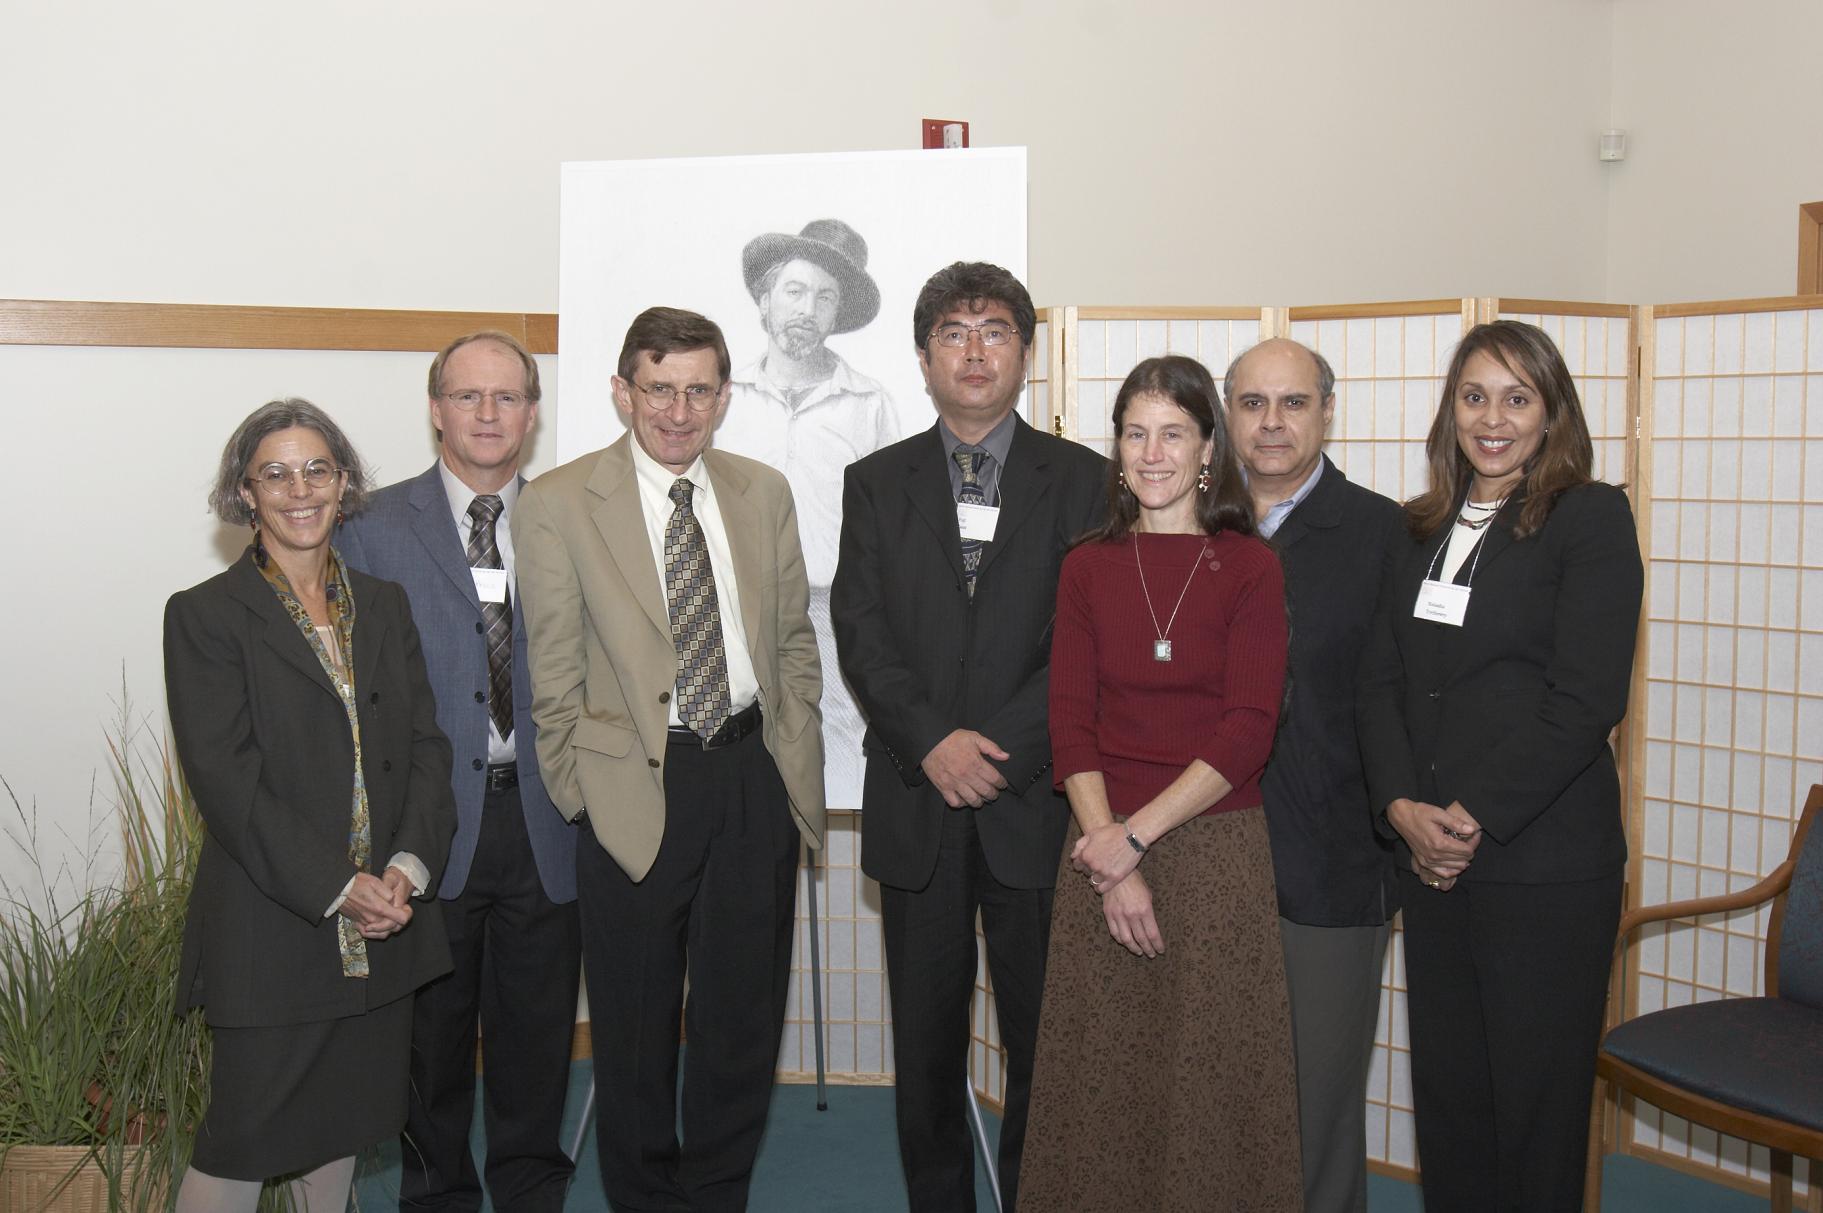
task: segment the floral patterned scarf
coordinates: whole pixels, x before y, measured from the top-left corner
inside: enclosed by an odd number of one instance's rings
[[[360,728],[354,682],[354,627],[356,608],[343,561],[332,547],[326,595],[328,612],[343,664],[339,667],[276,561],[267,560],[259,570],[302,633],[343,703],[351,731],[354,757],[352,802],[348,849],[349,860],[361,871],[367,870],[371,855],[371,821],[364,779]],[[370,975],[366,943],[354,921],[338,914],[336,920],[343,976],[363,979]]]

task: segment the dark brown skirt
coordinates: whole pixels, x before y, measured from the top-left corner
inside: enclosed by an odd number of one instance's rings
[[[1067,860],[1079,832],[1072,825],[1057,885],[1019,1200],[1019,1212],[1298,1210],[1303,1209],[1294,1057],[1268,837],[1261,808],[1196,817],[1154,844],[1142,864],[1166,950],[1154,960],[1132,955],[1110,936],[1099,897]]]
[[[399,1135],[406,1117],[409,1054],[414,996],[409,995],[357,1016],[269,1027],[214,1028],[210,1102],[196,1140],[191,1164],[206,1174],[228,1179],[257,1180],[308,1171]]]

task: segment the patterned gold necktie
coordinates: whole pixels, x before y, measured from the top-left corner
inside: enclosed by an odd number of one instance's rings
[[[988,457],[987,452],[979,447],[963,443],[957,447],[952,457],[962,472],[961,488],[956,500],[961,504],[987,505],[986,498],[978,477],[981,465]],[[973,598],[984,541],[965,537],[961,541],[961,551],[969,596]]]
[[[504,603],[481,603],[489,670],[489,713],[502,739],[510,738],[513,731],[512,652],[512,609],[510,599]],[[493,493],[475,496],[467,511],[472,524],[465,552],[472,568],[500,569],[504,567],[497,543],[496,524],[503,507],[502,499]]]
[[[676,479],[668,494],[676,506],[666,527],[664,547],[667,602],[672,634],[679,661],[676,704],[680,720],[702,738],[711,737],[731,714],[728,670],[716,586],[703,531],[692,509],[693,484],[685,477]]]

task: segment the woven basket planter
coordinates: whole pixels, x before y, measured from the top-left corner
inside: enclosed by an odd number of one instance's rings
[[[110,1179],[87,1146],[18,1146],[8,1147],[0,1161],[0,1209],[8,1213],[110,1213]],[[136,1156],[130,1156],[121,1185],[123,1202],[130,1204],[130,1186],[139,1165]],[[162,1191],[147,1202],[146,1207],[160,1209],[166,1204]]]

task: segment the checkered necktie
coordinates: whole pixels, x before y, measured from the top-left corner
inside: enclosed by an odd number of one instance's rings
[[[961,470],[961,488],[956,500],[960,504],[987,505],[986,498],[978,474],[982,464],[988,457],[987,452],[978,446],[962,444],[955,449],[952,457]],[[985,541],[966,538],[961,539],[961,551],[968,592],[971,599],[975,591],[977,573]]]
[[[731,714],[728,670],[716,586],[703,531],[692,509],[693,484],[686,478],[676,479],[668,494],[676,507],[666,526],[664,548],[667,603],[673,639],[680,662],[675,699],[680,720],[702,738],[711,737]]]
[[[512,607],[509,601],[498,603],[482,602],[481,608],[485,631],[489,678],[489,713],[501,737],[510,738],[513,731],[512,653]],[[503,507],[502,499],[496,494],[483,494],[474,498],[467,511],[472,524],[466,547],[467,562],[473,568],[500,569],[504,567],[496,537],[496,524]]]

